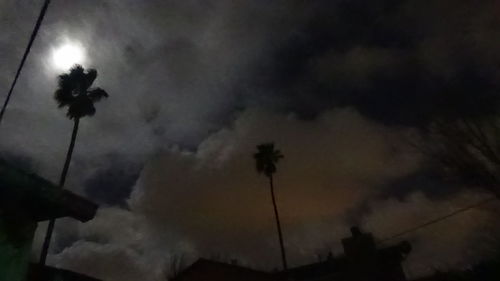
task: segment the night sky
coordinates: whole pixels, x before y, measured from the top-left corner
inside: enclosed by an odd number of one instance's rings
[[[257,144],[272,140],[285,155],[274,178],[290,265],[296,266],[315,261],[318,254],[341,254],[340,239],[348,235],[350,225],[358,225],[382,239],[490,195],[480,190],[468,189],[441,181],[416,151],[408,146],[408,137],[440,118],[450,119],[497,112],[500,83],[500,1],[446,0],[435,1],[405,0],[362,1],[358,0],[299,1],[189,0],[53,0],[20,79],[0,129],[0,156],[55,182],[61,171],[73,124],[52,100],[58,77],[64,70],[54,65],[52,53],[69,42],[81,46],[85,53],[84,67],[95,68],[99,74],[95,84],[105,89],[111,97],[97,104],[95,117],[82,119],[66,187],[101,205],[96,217],[85,225],[66,218],[58,221],[49,264],[111,281],[160,280],[170,257],[183,254],[188,260],[201,256],[240,260],[243,265],[270,270],[280,265],[274,220],[266,179],[256,173],[252,156]],[[420,276],[436,269],[462,268],[489,256],[499,244],[498,206],[497,202],[468,212],[400,238],[409,240],[414,248],[404,268],[409,276]],[[0,98],[7,93],[43,1],[0,0]],[[37,257],[45,225],[40,225],[32,256]]]

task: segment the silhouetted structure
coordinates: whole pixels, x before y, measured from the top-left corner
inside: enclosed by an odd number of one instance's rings
[[[500,256],[498,255],[491,259],[483,261],[472,266],[469,269],[460,271],[461,270],[449,271],[445,272],[441,271],[438,271],[433,274],[428,276],[415,279],[412,281],[496,281],[500,280]]]
[[[38,222],[63,217],[71,217],[84,222],[93,218],[97,209],[97,205],[83,198],[68,191],[62,190],[53,184],[35,175],[26,173],[18,169],[10,167],[7,163],[0,160],[0,281],[25,281],[28,271],[33,238]],[[55,272],[59,270],[46,267],[38,267],[30,276],[34,278],[36,272]],[[62,278],[61,276],[71,276],[66,274],[53,279],[29,279],[30,280],[93,280],[91,279],[82,279]],[[51,275],[44,274],[39,277],[46,277]]]
[[[193,281],[197,280],[210,281],[255,281],[259,280],[266,281],[275,281],[275,275],[265,272],[251,269],[234,264],[230,264],[204,259],[199,259],[194,263],[183,271],[175,278],[171,279],[174,281]]]
[[[351,228],[352,236],[342,240],[345,254],[338,257],[329,256],[327,260],[290,269],[286,271],[275,273],[268,273],[254,270],[232,264],[228,264],[201,259],[179,274],[175,281],[209,281],[230,280],[234,281],[259,280],[285,280],[308,281],[403,281],[407,280],[401,264],[412,249],[408,242],[403,242],[398,245],[377,249],[373,236],[368,233],[362,233],[358,227]]]
[[[372,234],[366,233],[362,233],[359,228],[353,227],[351,230],[352,236],[342,240],[344,251],[344,255],[339,257],[331,257],[325,261],[290,269],[288,275],[292,280],[317,281],[315,280],[356,281],[366,281],[370,280],[385,281],[405,281],[406,279],[401,263],[411,251],[411,245],[407,242],[403,242],[395,246],[379,249],[377,248]]]
[[[66,270],[60,269],[38,264],[31,264],[29,269],[27,281],[54,281],[58,280],[65,281],[100,281],[99,279],[93,278],[86,275],[81,274]]]

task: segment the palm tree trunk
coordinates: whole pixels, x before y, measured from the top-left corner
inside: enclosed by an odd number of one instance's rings
[[[283,237],[281,227],[277,206],[275,198],[273,180],[272,174],[271,176],[270,174],[269,178],[272,201],[274,209],[276,223],[277,227],[280,246],[283,266],[284,271],[287,273],[288,269],[285,250],[283,241]]]
[[[79,124],[79,118],[74,118],[74,125],[71,138],[70,144],[67,153],[66,158],[59,182],[59,187],[62,189],[64,185],[69,168],[72,156],[73,150],[75,145]],[[55,219],[50,219],[43,245],[39,262],[40,265],[45,265],[46,260],[48,252],[50,245],[51,239],[55,225]]]
[[[74,121],[74,125],[71,138],[70,144],[67,153],[65,162],[62,173],[60,177],[59,186],[61,188],[63,188],[65,183],[66,178],[69,168],[74,148],[76,140],[79,124],[79,118],[75,118]]]

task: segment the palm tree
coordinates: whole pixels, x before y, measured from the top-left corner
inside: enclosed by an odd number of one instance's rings
[[[97,77],[97,70],[91,69],[85,72],[84,68],[80,65],[76,65],[67,73],[63,74],[58,77],[58,88],[55,92],[55,99],[59,108],[67,107],[67,117],[74,122],[70,143],[59,182],[59,186],[63,188],[69,168],[77,135],[80,119],[86,116],[93,116],[96,111],[94,103],[109,96],[102,88],[90,88]],[[56,222],[53,218],[49,223],[40,258],[40,264],[45,264],[52,234]]]
[[[273,175],[276,171],[276,163],[284,157],[282,153],[274,148],[274,143],[265,143],[257,146],[258,152],[254,154],[254,158],[256,161],[256,169],[259,174],[264,174],[269,180],[272,201],[274,209],[276,223],[277,227],[278,235],[281,251],[282,260],[284,271],[288,270],[285,250],[283,242],[283,238],[279,216],[274,191],[273,179]]]

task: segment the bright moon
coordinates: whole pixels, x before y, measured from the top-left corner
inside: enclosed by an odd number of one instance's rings
[[[85,61],[85,50],[80,44],[72,43],[66,43],[54,49],[52,53],[52,60],[54,67],[60,70],[68,70],[76,64],[83,64]]]

